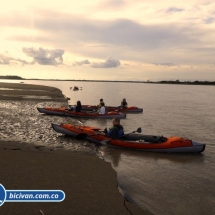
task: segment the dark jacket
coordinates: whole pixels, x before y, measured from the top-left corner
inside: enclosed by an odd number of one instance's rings
[[[124,130],[122,126],[120,125],[114,125],[114,127],[113,127],[107,132],[106,136],[107,136],[113,139],[117,139],[124,135]]]
[[[82,108],[82,106],[76,106],[74,110],[76,111],[74,112],[81,112]]]
[[[121,108],[126,108],[127,107],[127,103],[128,102],[124,101],[122,102],[121,103]]]

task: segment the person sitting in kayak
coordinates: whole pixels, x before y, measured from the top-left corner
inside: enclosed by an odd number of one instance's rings
[[[105,104],[103,100],[101,97],[99,105],[96,106],[99,108],[102,106],[101,103],[104,103],[104,107],[105,105]]]
[[[107,131],[107,127],[104,131],[104,133],[107,133],[105,134],[108,138],[109,137],[113,139],[118,139],[124,135],[124,130],[122,125],[120,125],[120,118],[113,118],[112,123],[113,123],[113,127],[108,130],[110,131]]]
[[[123,108],[127,108],[127,102],[125,98],[123,98],[123,100],[121,102],[121,106],[119,107]]]
[[[106,109],[105,108],[104,102],[99,103],[101,104],[101,106],[99,110],[99,114],[105,114],[106,113]]]
[[[75,112],[81,112],[82,108],[81,102],[79,101],[77,101],[77,104],[74,109]]]
[[[74,105],[75,106],[70,106],[70,108],[66,111],[70,111],[81,112],[82,108],[81,102],[79,101],[77,101],[76,106]]]

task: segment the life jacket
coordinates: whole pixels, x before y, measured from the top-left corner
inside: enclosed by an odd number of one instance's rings
[[[122,126],[120,125],[116,125],[113,127],[117,127],[118,131],[116,139],[118,139],[122,136],[124,135],[124,130]],[[109,135],[111,134],[113,128],[112,129],[108,129],[110,130],[106,133]]]
[[[124,135],[124,130],[122,126],[121,125],[117,125],[118,129],[118,134],[117,138],[119,138]]]

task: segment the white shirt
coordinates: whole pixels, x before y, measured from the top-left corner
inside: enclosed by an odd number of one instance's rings
[[[102,106],[99,111],[99,114],[105,114],[105,108],[106,107]]]

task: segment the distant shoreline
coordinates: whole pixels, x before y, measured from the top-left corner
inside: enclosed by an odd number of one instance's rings
[[[78,80],[72,79],[36,79],[34,78],[30,79],[26,79],[19,76],[0,76],[0,79],[11,80],[23,80],[21,81],[27,80],[31,80],[48,81],[72,81],[89,82],[111,82],[128,83],[139,83],[156,84],[169,84],[186,85],[215,85],[215,81],[197,81],[199,80],[193,81],[182,81],[178,80],[172,81],[173,80],[167,81],[168,80],[156,81],[149,81],[151,80],[143,81],[133,81],[113,80],[84,80],[76,79]]]

